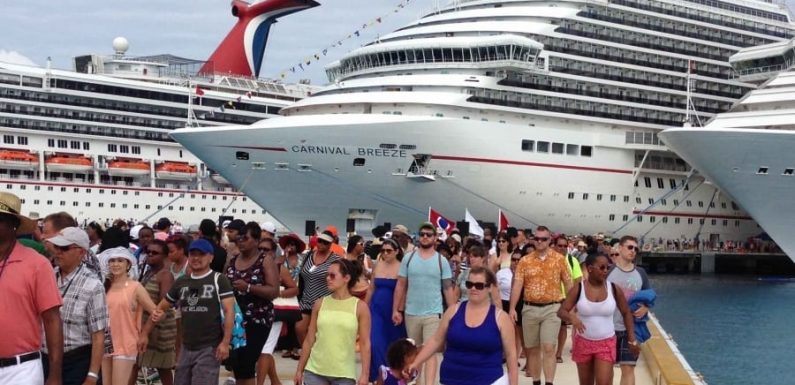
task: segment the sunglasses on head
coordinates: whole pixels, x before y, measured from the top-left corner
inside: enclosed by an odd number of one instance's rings
[[[490,286],[483,282],[478,282],[466,281],[464,286],[468,289],[484,290],[485,288]]]
[[[421,237],[433,237],[435,234],[436,233],[426,232],[420,232],[419,235]]]
[[[550,240],[550,238],[548,237],[534,237],[535,241],[541,242],[545,242]]]

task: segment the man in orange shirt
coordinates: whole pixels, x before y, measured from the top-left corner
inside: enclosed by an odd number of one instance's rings
[[[542,351],[544,377],[546,384],[553,384],[556,366],[556,345],[561,322],[557,312],[563,299],[561,284],[567,293],[572,285],[571,275],[564,256],[550,248],[551,234],[549,229],[540,225],[535,232],[535,250],[521,259],[517,266],[510,301],[510,313],[514,320],[519,320],[515,308],[522,294],[524,303],[521,318],[525,346],[528,350],[526,377],[532,377],[534,385],[541,385]]]
[[[47,380],[47,385],[60,385],[64,341],[60,314],[61,296],[56,287],[55,275],[49,261],[32,249],[25,247],[15,239],[18,234],[31,234],[37,224],[21,214],[21,201],[16,195],[0,191],[0,294],[0,329],[4,335],[0,343],[0,384],[31,384],[40,385],[44,383],[44,378],[40,350],[43,325],[47,345],[51,347],[49,357],[50,375]]]

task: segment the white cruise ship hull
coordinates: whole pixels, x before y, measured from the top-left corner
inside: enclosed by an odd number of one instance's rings
[[[355,219],[357,233],[368,234],[371,227],[384,222],[407,224],[411,229],[427,218],[429,206],[454,220],[463,219],[466,208],[477,218],[487,222],[496,222],[498,209],[505,211],[512,225],[523,227],[545,225],[559,232],[592,234],[600,231],[667,239],[692,238],[701,231],[701,240],[713,233],[721,239],[740,239],[757,231],[757,225],[741,211],[708,210],[684,207],[685,199],[709,203],[714,187],[695,180],[690,181],[691,189],[669,195],[667,206],[649,207],[649,203],[668,191],[668,179],[685,180],[685,172],[652,174],[652,179],[664,177],[666,188],[634,187],[634,153],[622,144],[611,145],[612,137],[583,131],[574,126],[582,122],[554,121],[528,130],[527,126],[459,119],[371,114],[339,114],[278,117],[247,126],[184,129],[173,132],[172,136],[192,152],[200,155],[211,169],[218,171],[282,223],[295,231],[304,230],[305,220],[314,220],[319,227],[332,224],[345,229],[346,219]],[[595,146],[591,157],[522,152],[520,145],[523,137],[545,138],[563,142]],[[431,155],[427,172],[412,174],[409,170],[415,154]],[[634,213],[647,209],[640,221],[634,220]],[[670,201],[681,197],[681,207],[674,208]],[[702,227],[695,217],[705,219],[706,225]]]
[[[732,197],[748,212],[791,259],[795,259],[795,238],[791,235],[795,228],[795,207],[791,204],[795,186],[795,178],[792,174],[794,166],[792,151],[795,145],[795,135],[792,131],[728,128],[677,128],[666,130],[659,136],[683,158],[707,178],[719,186],[721,190]]]

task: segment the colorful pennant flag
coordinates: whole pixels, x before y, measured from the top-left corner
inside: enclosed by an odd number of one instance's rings
[[[428,218],[431,223],[435,226],[445,231],[449,236],[455,228],[455,222],[452,221],[446,218],[438,212],[429,207],[429,214]]]

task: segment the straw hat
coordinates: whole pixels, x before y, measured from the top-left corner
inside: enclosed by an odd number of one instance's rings
[[[21,215],[21,200],[14,194],[6,192],[0,192],[0,214],[6,214],[15,216],[20,221],[20,225],[16,230],[16,234],[19,235],[31,234],[35,231],[37,222],[25,216]]]

